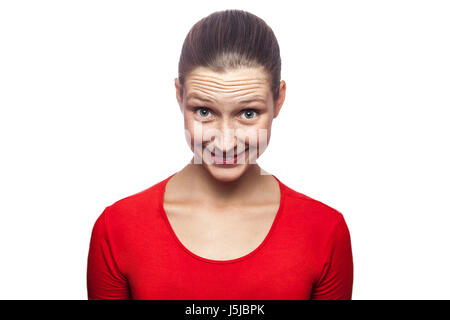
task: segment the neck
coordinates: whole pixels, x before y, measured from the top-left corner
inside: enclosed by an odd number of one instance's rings
[[[201,164],[194,164],[193,160],[179,172],[179,178],[182,185],[188,185],[190,190],[186,190],[192,197],[199,201],[221,205],[222,204],[226,205],[241,204],[245,201],[252,201],[252,197],[256,201],[260,201],[261,193],[260,189],[265,185],[268,177],[261,174],[261,169],[258,164],[250,164],[244,173],[237,179],[233,181],[226,182],[218,180],[212,176],[208,170]]]

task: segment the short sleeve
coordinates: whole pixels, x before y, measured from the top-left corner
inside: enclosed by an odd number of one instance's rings
[[[312,291],[311,300],[351,300],[352,296],[353,278],[353,262],[350,233],[344,219],[340,212],[339,217],[333,229],[323,252],[323,261],[320,276]]]
[[[98,218],[95,223],[92,231],[89,249],[87,268],[87,286],[88,300],[105,300],[130,299],[129,290],[127,280],[121,273],[118,268],[116,263],[108,234],[107,225],[107,216],[109,207],[107,207]]]

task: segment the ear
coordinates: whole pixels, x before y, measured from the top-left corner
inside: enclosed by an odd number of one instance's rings
[[[176,98],[180,108],[180,110],[183,114],[183,105],[182,98],[181,94],[180,87],[179,79],[177,78],[173,79],[175,80],[176,96]]]
[[[281,80],[280,83],[279,94],[278,98],[275,103],[274,108],[274,117],[272,118],[276,118],[278,115],[280,111],[285,99],[286,89],[286,84],[284,80]]]

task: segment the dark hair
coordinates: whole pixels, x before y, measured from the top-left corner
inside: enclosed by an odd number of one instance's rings
[[[233,69],[239,67],[263,67],[269,76],[274,101],[278,98],[281,68],[281,62],[279,46],[274,33],[264,20],[251,13],[241,10],[225,10],[215,12],[197,22],[188,33],[183,44],[178,67],[178,73],[181,95],[183,95],[183,87],[186,76],[195,68],[199,66],[207,67],[216,72],[224,72],[228,69]]]

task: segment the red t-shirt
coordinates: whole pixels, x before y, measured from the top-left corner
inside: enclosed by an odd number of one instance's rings
[[[353,264],[350,234],[342,214],[335,209],[291,189],[274,176],[279,183],[281,194],[280,206],[270,230],[263,242],[253,251],[237,259],[220,261],[203,258],[188,250],[180,241],[172,229],[163,207],[163,197],[166,183],[173,175],[145,190],[120,200],[107,207],[96,221],[92,231],[87,266],[87,283],[88,299],[138,299],[161,300],[258,300],[351,299],[353,280]]]

